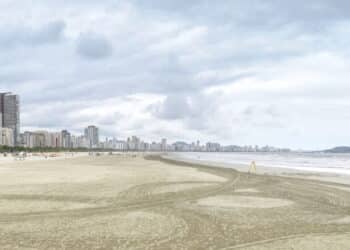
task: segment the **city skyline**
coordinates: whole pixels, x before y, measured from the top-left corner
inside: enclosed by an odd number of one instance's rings
[[[52,148],[75,149],[83,148],[92,149],[111,149],[119,151],[174,151],[221,152],[278,152],[305,151],[305,149],[291,149],[287,147],[275,147],[267,144],[261,145],[254,144],[250,145],[240,145],[232,143],[228,144],[221,144],[220,142],[208,141],[204,144],[200,144],[200,140],[194,141],[188,141],[176,139],[168,144],[169,140],[160,135],[154,140],[142,140],[138,137],[134,135],[128,135],[127,138],[118,140],[116,136],[106,136],[100,141],[100,129],[95,125],[88,125],[83,131],[83,133],[71,133],[65,128],[59,131],[51,131],[44,128],[36,129],[31,131],[26,130],[21,134],[20,113],[20,99],[19,95],[8,92],[0,93],[0,145],[9,146],[17,146],[29,148]],[[334,150],[342,148],[338,146],[328,150]]]
[[[114,136],[111,138],[106,137],[104,141],[100,139],[100,131],[99,127],[92,125],[87,126],[79,135],[73,134],[64,128],[58,132],[56,131],[52,132],[42,129],[31,131],[26,130],[21,134],[20,106],[21,107],[19,95],[9,92],[0,94],[0,146],[17,147],[30,148],[28,149],[39,148],[53,148],[70,150],[71,149],[105,149],[121,151],[155,151],[159,152],[176,151],[184,152],[186,151],[209,152],[287,152],[291,150],[264,146],[265,147],[253,146],[221,145],[219,142],[208,142],[201,144],[199,140],[195,142],[190,143],[178,140],[172,143],[168,143],[168,139],[163,137],[160,141],[155,140],[148,142],[139,137],[133,135],[124,140],[117,140]]]

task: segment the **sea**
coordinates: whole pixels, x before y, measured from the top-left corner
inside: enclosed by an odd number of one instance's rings
[[[218,153],[214,152],[206,153],[208,152],[178,152],[173,154],[174,156],[185,160],[196,161],[201,161],[211,163],[221,163],[231,165],[245,165],[249,166],[252,161],[256,162],[257,166],[261,166],[275,168],[292,169],[302,171],[306,171],[324,173],[331,173],[345,175],[349,175],[350,179],[350,154],[321,153],[296,153],[292,152],[288,153],[231,153],[222,152]]]

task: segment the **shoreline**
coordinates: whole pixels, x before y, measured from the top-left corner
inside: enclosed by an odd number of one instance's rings
[[[255,174],[260,175],[266,175],[280,177],[287,177],[308,180],[312,180],[346,185],[350,185],[350,176],[334,173],[310,171],[305,171],[297,169],[281,167],[274,167],[264,166],[257,164],[257,170]],[[172,161],[176,164],[180,165],[187,164],[192,167],[208,167],[214,169],[232,169],[242,173],[248,173],[249,165],[229,163],[191,159],[171,153],[132,153],[119,153],[113,155],[119,155],[130,156],[135,155],[143,157],[158,156],[162,159]],[[0,155],[0,166],[17,162],[34,162],[49,161],[71,159],[89,156],[87,152],[81,152],[69,153],[60,152],[56,153],[29,154],[24,160],[15,159],[17,158],[9,154],[7,157]],[[49,155],[56,155],[53,157]]]
[[[300,179],[307,180],[313,180],[346,185],[350,185],[350,176],[343,175],[335,173],[320,172],[310,171],[306,171],[290,168],[275,167],[261,166],[257,165],[256,175],[267,175],[281,177],[287,177]],[[250,165],[228,163],[209,161],[189,159],[184,157],[180,157],[176,155],[172,154],[161,154],[160,157],[164,159],[173,161],[179,163],[185,163],[194,164],[207,167],[216,168],[233,169],[243,173],[247,173]]]

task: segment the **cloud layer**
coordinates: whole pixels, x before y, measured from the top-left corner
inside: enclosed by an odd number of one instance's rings
[[[349,144],[350,134],[346,132],[350,124],[347,112],[350,107],[349,62],[350,18],[348,1],[342,0],[281,1],[277,0],[225,1],[216,2],[207,0],[179,1],[156,0],[150,1],[133,0],[129,1],[82,1],[62,2],[42,0],[19,4],[8,0],[0,1],[2,16],[0,28],[0,90],[18,92],[22,99],[22,130],[39,128],[56,129],[67,128],[77,133],[85,126],[92,123],[99,125],[104,135],[122,138],[134,134],[149,140],[158,140],[162,137],[167,137],[171,140],[207,141],[211,140],[229,144],[269,144],[286,147],[314,149]]]

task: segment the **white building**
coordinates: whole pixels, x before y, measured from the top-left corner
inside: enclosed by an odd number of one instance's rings
[[[152,151],[158,152],[162,151],[162,144],[160,143],[152,142],[150,145],[150,146],[149,150]]]
[[[71,136],[71,141],[73,149],[74,148],[88,148],[88,143],[86,138],[84,137],[86,136]]]
[[[61,147],[61,141],[62,141],[61,137],[61,133],[57,132],[54,132],[49,134],[50,138],[50,147],[54,148],[58,148]]]
[[[66,130],[62,130],[61,135],[61,147],[64,148],[70,148],[72,147],[71,142],[71,134]]]
[[[9,128],[1,128],[0,126],[0,145],[5,146],[13,147],[15,144],[14,137],[14,133],[13,129]]]
[[[38,142],[36,147],[51,147],[52,144],[51,139],[50,133],[47,131],[35,131],[35,132],[31,134],[35,135],[41,138],[37,138]]]
[[[38,132],[34,132],[30,134],[29,143],[29,147],[32,148],[38,148],[45,147],[45,135],[42,133]]]
[[[123,141],[115,141],[115,145],[114,146],[115,150],[120,151],[126,151],[128,148],[127,142]]]
[[[137,137],[135,136],[131,136],[133,137],[127,139],[127,142],[128,150],[133,151],[139,151],[141,147],[141,140]]]
[[[164,137],[161,142],[161,151],[163,151],[163,152],[167,151],[167,141]]]
[[[206,144],[206,151],[209,152],[220,152],[221,150],[221,145],[219,143],[215,143],[209,142]]]

